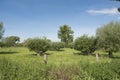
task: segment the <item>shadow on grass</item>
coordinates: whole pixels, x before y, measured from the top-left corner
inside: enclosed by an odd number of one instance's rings
[[[37,53],[32,53],[34,54],[30,54],[33,56],[37,56]],[[45,53],[48,55],[52,55],[54,53]],[[44,54],[41,54],[42,57]]]
[[[112,56],[114,57],[110,57],[113,59],[120,59],[120,56]]]
[[[107,54],[99,54],[100,57],[109,57],[109,55]]]
[[[15,54],[20,52],[0,52],[0,54]]]
[[[106,58],[116,59],[120,59],[120,56],[114,56],[114,53],[112,57],[108,57],[110,56],[107,54],[98,54],[99,57]],[[96,57],[96,54],[89,54],[89,55],[79,52],[75,53],[72,54],[77,55],[90,56],[88,55]]]
[[[80,52],[73,53],[74,55],[83,55],[83,56],[90,56],[88,54],[85,54]],[[91,54],[90,54],[91,55]]]
[[[60,51],[66,51],[64,50],[57,50]]]
[[[64,50],[49,50],[52,51],[66,51]]]

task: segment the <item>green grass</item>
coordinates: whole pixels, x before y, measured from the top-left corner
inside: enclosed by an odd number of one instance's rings
[[[73,53],[77,53],[80,52],[73,49],[65,48],[63,49],[60,50],[62,51],[49,51],[45,52],[48,53],[48,64],[76,64],[80,62],[88,62],[92,63],[96,62],[95,58],[96,57],[91,55],[87,56],[75,54]],[[38,57],[38,56],[35,55],[36,53],[32,51],[30,51],[26,48],[22,47],[13,47],[9,48],[0,48],[0,57],[6,57],[12,60],[14,60],[20,62],[24,62],[39,61],[41,63],[43,63],[43,56]],[[105,53],[101,51],[99,51],[101,55],[99,58],[99,62],[107,62],[111,61],[111,59],[107,57],[107,53]],[[118,54],[120,53],[115,53],[115,55],[119,56]]]
[[[10,48],[0,48],[0,80],[120,80],[120,53],[114,53],[114,58],[110,58],[108,57],[106,52],[101,51],[97,51],[98,54],[99,52],[99,62],[96,62],[95,57],[94,55],[84,56],[86,55],[78,55],[79,51],[75,51],[77,50],[66,48],[60,50],[62,51],[49,51],[45,52],[48,54],[48,63],[46,66],[43,61],[43,56],[39,56],[39,57],[35,55],[35,52],[31,51],[30,52],[27,48],[21,47],[12,47]]]

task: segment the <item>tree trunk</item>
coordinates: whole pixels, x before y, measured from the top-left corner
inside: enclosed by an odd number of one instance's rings
[[[99,57],[97,52],[96,54],[96,62],[100,61],[99,60]]]
[[[108,54],[111,59],[113,56],[112,51],[109,51],[109,54]]]
[[[47,64],[48,59],[47,54],[44,54],[44,63]]]

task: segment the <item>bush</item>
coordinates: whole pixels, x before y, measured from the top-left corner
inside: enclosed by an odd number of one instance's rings
[[[0,42],[0,47],[4,47],[6,45],[2,42]]]
[[[68,48],[69,48],[73,49],[74,47],[74,42],[68,44]]]
[[[32,38],[34,39],[29,39],[25,41],[24,45],[28,47],[30,51],[31,50],[34,51],[39,55],[41,55],[47,51],[50,47],[50,40],[49,40],[45,38]]]
[[[84,35],[80,37],[75,40],[74,45],[74,49],[81,51],[83,54],[88,54],[86,55],[90,54],[95,51],[96,47],[96,39],[93,37],[89,37],[86,35]]]
[[[5,38],[1,41],[3,42],[5,47],[8,47],[17,46],[20,40],[21,39],[17,36],[9,36]]]
[[[51,45],[50,50],[53,50],[58,51],[62,48],[64,48],[65,44],[64,42],[52,42]]]

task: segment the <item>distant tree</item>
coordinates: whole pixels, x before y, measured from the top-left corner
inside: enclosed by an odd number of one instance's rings
[[[18,45],[17,44],[20,40],[21,39],[17,36],[8,36],[10,37],[5,37],[7,38],[3,39],[3,44],[4,42],[5,46],[9,47],[14,46]]]
[[[70,29],[72,28],[67,25],[62,25],[64,26],[60,26],[58,33],[58,38],[62,40],[60,41],[66,43],[67,47],[69,43],[73,42],[73,32],[74,34],[73,30]]]
[[[0,39],[1,39],[4,33],[3,24],[4,23],[0,22]]]
[[[118,22],[111,22],[107,24],[102,26],[103,27],[98,28],[96,32],[96,35],[98,44],[97,44],[99,48],[103,49],[109,53],[109,57],[112,57],[112,53],[115,52],[119,51],[120,49],[120,23]]]
[[[37,54],[39,56],[45,53],[50,47],[50,40],[49,40],[45,38],[30,38],[32,39],[28,39],[24,42],[25,46],[29,48],[29,50],[35,51]]]
[[[83,36],[77,38],[74,43],[74,49],[81,51],[82,53],[87,55],[93,53],[96,49],[96,38],[94,37],[88,37],[87,35],[83,35]]]

